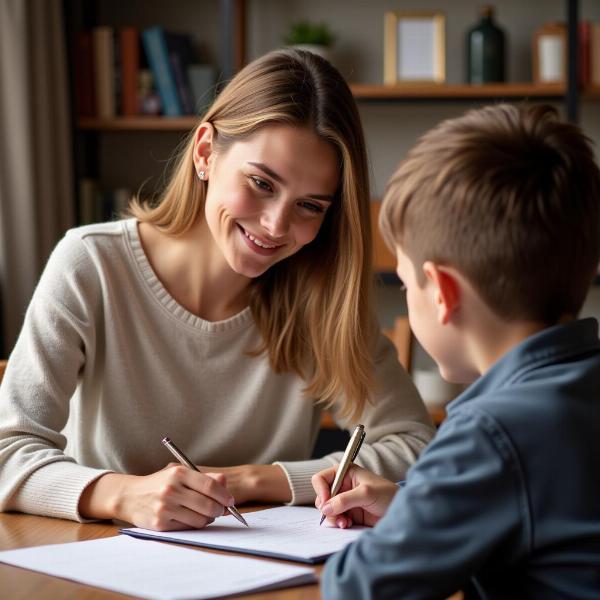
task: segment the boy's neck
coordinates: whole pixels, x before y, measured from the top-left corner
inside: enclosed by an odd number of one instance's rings
[[[526,339],[550,326],[546,323],[530,321],[507,321],[490,312],[480,320],[477,326],[471,328],[470,340],[471,356],[476,370],[481,376],[507,353]],[[566,315],[557,323],[566,323],[574,318]]]
[[[510,322],[498,319],[497,323],[489,323],[484,331],[478,331],[472,337],[472,356],[477,371],[481,376],[487,371],[508,352],[531,336],[547,328],[548,324],[524,321]]]

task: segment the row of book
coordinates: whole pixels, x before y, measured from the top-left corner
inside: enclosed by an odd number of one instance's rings
[[[75,41],[74,73],[77,114],[81,117],[111,118],[117,116],[155,115],[176,116],[199,114],[213,101],[215,89],[215,69],[210,65],[196,63],[190,35],[168,32],[158,25],[141,31],[135,27],[125,27],[118,29],[107,26],[100,26],[92,29],[78,32]]]
[[[579,79],[580,85],[584,87],[590,86],[600,86],[600,22],[583,21],[579,23],[579,54],[578,58],[579,68]]]
[[[78,220],[80,225],[109,221],[121,218],[124,216],[132,198],[131,190],[125,188],[109,189],[101,188],[97,180],[90,178],[82,178],[79,182],[79,203]]]

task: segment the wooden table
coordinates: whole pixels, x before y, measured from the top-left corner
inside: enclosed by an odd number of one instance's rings
[[[81,524],[71,521],[20,514],[0,514],[0,550],[4,550],[55,543],[75,542],[112,536],[117,534],[119,526],[110,522]],[[110,600],[130,598],[124,595],[8,565],[0,564],[0,597],[10,600],[67,600]],[[266,592],[244,595],[244,600],[280,600],[315,600],[321,598],[318,585],[311,584]],[[212,552],[218,554],[236,554],[197,548],[185,546],[197,551]],[[314,566],[316,574],[321,571],[322,565]],[[248,512],[253,508],[240,511]],[[273,560],[251,557],[261,560]]]
[[[119,525],[107,522],[82,524],[70,521],[22,514],[0,513],[0,550],[4,550],[55,543],[74,542],[95,539],[117,535]],[[93,587],[0,563],[0,597],[10,600],[111,600],[131,598],[125,595]],[[245,600],[317,600],[321,598],[318,583],[240,596]],[[185,546],[193,550],[231,555],[235,553]],[[463,600],[463,594],[459,592],[447,600]],[[262,507],[241,508],[241,512],[250,512]],[[313,567],[318,576],[322,569],[322,564]],[[272,561],[253,556],[254,559]],[[301,563],[288,562],[297,565]]]

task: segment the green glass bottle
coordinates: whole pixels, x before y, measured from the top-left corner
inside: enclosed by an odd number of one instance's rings
[[[505,46],[505,39],[504,32],[494,23],[494,6],[483,6],[480,11],[480,21],[467,32],[467,82],[473,84],[480,84],[498,82],[503,82],[505,78],[504,60]]]

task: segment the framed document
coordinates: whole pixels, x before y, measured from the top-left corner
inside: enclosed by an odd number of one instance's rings
[[[418,13],[386,12],[384,23],[384,83],[391,85],[402,83],[443,83],[445,79],[445,16],[440,12]]]

